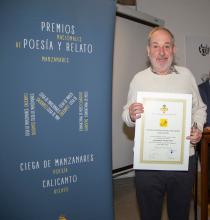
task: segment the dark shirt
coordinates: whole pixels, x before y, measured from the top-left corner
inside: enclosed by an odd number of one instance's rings
[[[205,104],[206,104],[207,108],[207,120],[205,125],[203,126],[208,127],[206,126],[210,127],[210,81],[209,80],[205,81],[204,83],[202,83],[198,86],[200,93],[202,99]]]

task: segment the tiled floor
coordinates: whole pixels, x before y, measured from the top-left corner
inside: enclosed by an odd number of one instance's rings
[[[115,216],[115,220],[140,220],[138,207],[137,206],[136,198],[135,193],[135,188],[134,179],[133,177],[130,177],[126,178],[113,179],[114,189],[114,194]],[[192,200],[189,220],[194,220],[194,215],[193,200]],[[163,211],[162,220],[168,220],[166,209],[166,205],[164,203]],[[199,210],[198,213],[198,220],[200,219],[199,216]]]

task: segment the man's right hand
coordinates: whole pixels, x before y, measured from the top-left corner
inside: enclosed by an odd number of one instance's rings
[[[142,103],[134,103],[130,105],[129,108],[129,114],[132,121],[134,122],[139,118],[140,118],[142,113],[144,112],[144,108]]]

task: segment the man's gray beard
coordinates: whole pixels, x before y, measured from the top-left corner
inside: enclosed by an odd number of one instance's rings
[[[153,69],[152,63],[151,62],[149,58],[149,56],[146,62],[146,66],[149,67],[151,67]],[[173,58],[172,62],[170,66],[170,68],[174,66],[174,65],[178,65],[177,64],[174,58]]]

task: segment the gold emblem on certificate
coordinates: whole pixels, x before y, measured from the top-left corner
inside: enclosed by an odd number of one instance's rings
[[[168,120],[165,118],[161,118],[160,121],[160,127],[167,127],[168,123]]]
[[[141,118],[136,121],[134,153],[134,169],[168,170],[188,170],[189,151],[190,143],[186,138],[190,133],[191,123],[191,116],[192,96],[188,94],[154,93],[146,92],[139,92],[136,100],[144,105],[144,112]]]

